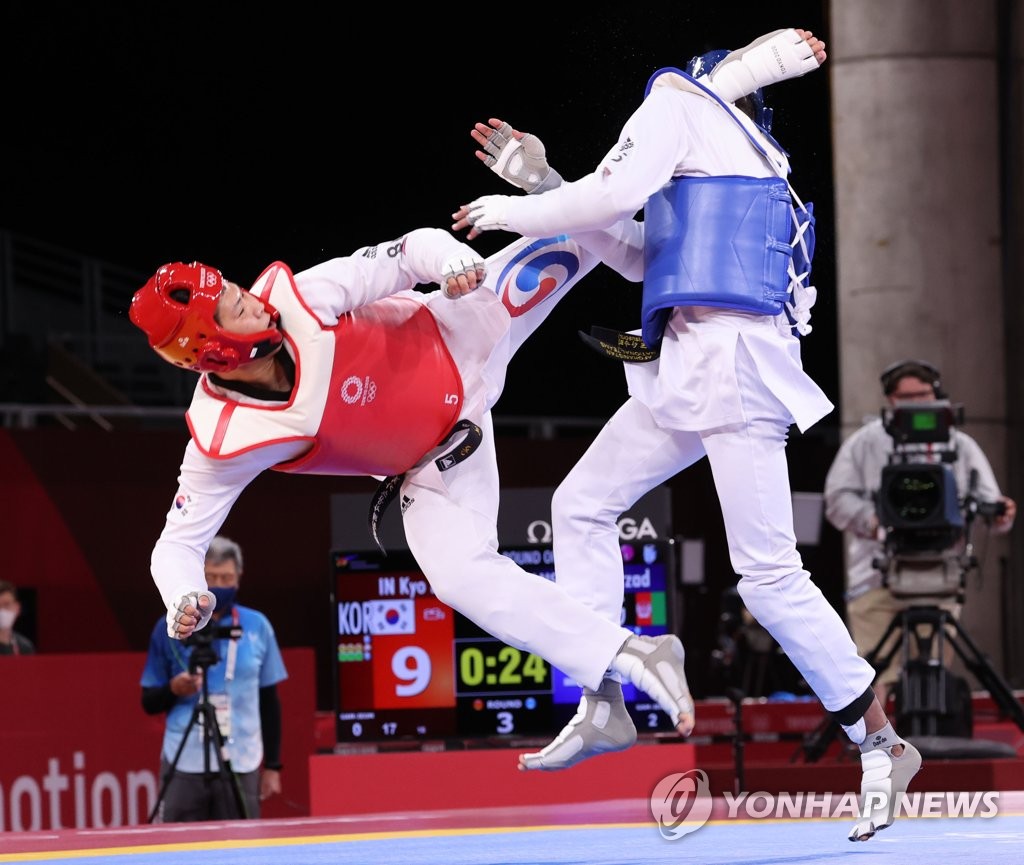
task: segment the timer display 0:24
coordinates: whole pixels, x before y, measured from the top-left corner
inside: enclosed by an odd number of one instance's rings
[[[459,644],[457,655],[457,674],[460,691],[486,691],[498,689],[505,691],[532,691],[547,690],[550,686],[550,666],[537,655],[495,641],[482,643]]]

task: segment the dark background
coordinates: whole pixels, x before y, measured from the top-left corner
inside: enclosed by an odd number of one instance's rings
[[[0,227],[149,274],[166,261],[202,259],[241,283],[253,280],[271,260],[282,259],[298,270],[421,226],[449,227],[456,206],[483,193],[514,191],[473,158],[472,123],[496,115],[542,137],[554,165],[570,180],[590,171],[613,144],[653,72],[714,48],[736,48],[780,26],[805,27],[828,39],[826,2],[790,2],[783,11],[737,4],[650,3],[476,7],[434,4],[410,11],[389,6],[277,4],[270,11],[251,4],[62,4],[4,3],[0,76],[5,83],[6,115],[0,145]],[[607,417],[624,399],[621,372],[586,349],[574,333],[593,324],[624,328],[638,327],[639,292],[600,267],[559,308],[514,363],[499,414]],[[804,201],[814,201],[819,225],[814,280],[820,292],[803,358],[810,373],[836,402],[837,384],[828,65],[822,71],[782,85],[769,94],[778,138],[793,156],[792,183]],[[509,243],[513,236],[495,231],[474,243],[486,255]]]
[[[6,109],[0,144],[0,227],[138,271],[140,282],[166,261],[202,259],[244,284],[278,258],[298,270],[422,226],[450,227],[452,211],[478,194],[515,191],[473,158],[472,124],[496,115],[540,136],[566,180],[588,173],[614,144],[653,72],[714,48],[737,48],[781,26],[805,27],[829,40],[825,2],[787,2],[784,12],[738,4],[649,3],[486,7],[446,6],[408,12],[391,6],[277,4],[272,13],[248,3],[100,4],[5,3],[0,10],[0,70]],[[46,547],[39,578],[30,577],[29,527],[13,524],[10,543],[24,560],[19,583],[38,590],[38,607],[63,625],[40,623],[40,650],[142,648],[159,610],[150,580],[141,578],[163,519],[185,438],[175,434],[111,435],[53,430],[13,432],[12,444],[55,504],[71,541]],[[327,708],[328,631],[317,598],[326,598],[327,512],[331,493],[373,491],[366,479],[286,477],[268,471],[243,495],[222,530],[242,543],[247,561],[244,602],[270,613],[283,646],[315,644],[320,662],[320,708]],[[594,324],[625,329],[639,326],[639,289],[600,267],[562,302],[514,360],[495,418],[531,415],[603,420],[626,397],[622,368],[585,348],[575,333]],[[818,234],[814,278],[820,294],[803,354],[805,367],[838,405],[838,372],[832,212],[829,73],[824,70],[778,86],[769,96],[777,137],[792,155],[794,189],[815,207]],[[676,531],[706,541],[708,584],[685,590],[683,623],[695,691],[705,695],[722,591],[734,583],[710,472],[704,461],[670,482]],[[514,438],[497,442],[503,485],[554,486],[583,452],[596,427],[580,426],[549,442]],[[838,411],[801,436],[794,432],[790,444],[792,489],[818,491],[838,441]],[[111,620],[75,644],[65,612],[91,595],[68,591],[68,576],[75,549],[84,555],[83,579],[95,579],[111,607]],[[801,551],[820,586],[836,604],[841,594],[839,535],[825,527],[821,546]],[[513,236],[495,231],[473,242],[485,256],[508,244]]]

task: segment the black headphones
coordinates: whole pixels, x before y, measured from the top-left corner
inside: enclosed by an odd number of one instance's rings
[[[935,366],[926,361],[918,359],[905,359],[892,364],[884,369],[879,377],[885,396],[890,395],[895,389],[898,383],[903,377],[911,375],[929,383],[935,392],[936,399],[947,399],[946,395],[941,386],[941,373]]]

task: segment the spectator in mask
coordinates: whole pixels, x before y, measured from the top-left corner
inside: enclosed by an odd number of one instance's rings
[[[21,607],[17,594],[17,589],[10,581],[0,580],[0,655],[15,655],[34,654],[36,650],[31,640],[13,630],[14,625],[21,612]]]
[[[205,579],[217,602],[208,632],[213,637],[183,643],[168,637],[163,615],[155,624],[141,681],[143,709],[150,714],[168,713],[161,755],[161,820],[165,823],[260,817],[260,802],[281,792],[281,711],[276,685],[287,676],[273,628],[263,613],[235,602],[243,569],[242,549],[235,541],[217,535],[210,543],[205,556]],[[188,732],[188,740],[181,746],[198,700],[202,699],[204,668],[192,656],[205,643],[214,650],[216,661],[205,669],[207,698],[213,705],[230,766],[230,777],[221,773],[214,746],[205,756],[200,717]]]

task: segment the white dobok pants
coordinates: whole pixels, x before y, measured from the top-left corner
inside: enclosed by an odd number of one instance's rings
[[[698,432],[660,428],[645,405],[631,397],[612,417],[554,494],[552,521],[557,582],[609,621],[619,622],[623,598],[623,578],[617,521],[641,496],[707,455],[723,515],[732,566],[739,577],[738,590],[749,611],[780,645],[829,712],[845,708],[869,688],[875,671],[860,657],[844,623],[804,569],[796,546],[787,460],[785,449],[791,418],[784,406],[762,385],[749,360],[742,351],[737,357],[746,422]]]
[[[566,238],[557,249],[575,256],[578,267],[559,292],[541,303],[512,311],[507,336],[498,342],[481,375],[464,375],[465,407],[469,416],[481,426],[484,440],[470,457],[441,473],[431,460],[409,472],[401,491],[404,528],[409,547],[439,599],[500,640],[512,646],[536,654],[585,685],[597,688],[614,656],[632,632],[590,608],[584,601],[571,596],[564,587],[526,570],[498,552],[497,521],[500,487],[490,409],[501,390],[505,368],[514,354],[568,290],[596,265],[597,259]],[[504,290],[510,278],[498,280],[509,260],[533,242],[526,238],[488,259],[488,285],[494,279],[496,291]],[[482,294],[453,302],[492,302]],[[536,275],[524,281],[531,286],[542,282]],[[540,251],[547,256],[549,246]]]

